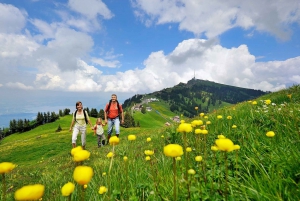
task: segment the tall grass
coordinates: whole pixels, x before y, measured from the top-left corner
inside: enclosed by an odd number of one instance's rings
[[[257,105],[250,102],[245,102],[218,110],[213,113],[207,114],[207,118],[198,116],[205,123],[210,120],[212,124],[205,126],[209,133],[196,145],[196,135],[192,132],[186,134],[186,144],[192,149],[187,158],[183,155],[181,160],[176,161],[176,171],[173,171],[173,162],[163,154],[163,147],[168,144],[175,143],[183,146],[184,142],[182,136],[176,129],[178,125],[174,124],[168,128],[163,125],[164,120],[158,120],[154,114],[136,115],[135,119],[146,123],[144,129],[142,123],[140,128],[121,129],[120,142],[114,149],[115,155],[110,175],[110,200],[173,200],[174,176],[172,172],[176,172],[177,184],[177,200],[291,200],[300,200],[299,182],[300,176],[300,86],[296,85],[288,89],[269,94],[257,99]],[[46,186],[43,200],[67,200],[61,195],[60,188],[69,181],[76,183],[73,179],[75,164],[70,154],[71,146],[71,133],[67,131],[72,117],[66,116],[56,122],[42,126],[23,134],[14,134],[1,141],[0,148],[0,162],[11,162],[18,165],[11,173],[6,174],[7,200],[14,200],[13,196],[15,191],[25,185],[39,183]],[[89,129],[87,137],[87,150],[91,152],[90,158],[83,164],[93,168],[94,176],[85,191],[85,200],[108,200],[108,194],[99,195],[99,187],[108,185],[107,175],[111,160],[105,156],[112,150],[111,146],[97,148],[96,138]],[[236,150],[226,153],[226,166],[224,154],[220,151],[214,152],[211,148],[220,134],[222,134],[240,146],[240,150]],[[80,190],[77,185],[71,196],[71,200],[80,200]],[[144,150],[154,150],[154,154],[149,162],[145,160]],[[137,140],[131,142],[126,139],[129,134],[136,134]],[[184,176],[188,168],[196,171],[195,175]],[[205,161],[198,162],[193,159],[200,154]],[[265,135],[269,131],[274,131],[275,137],[269,137]],[[60,132],[54,132],[60,123],[63,130]],[[187,123],[191,122],[195,119],[184,118]],[[264,104],[267,99],[271,100],[271,104]],[[128,161],[124,162],[123,156],[128,156]],[[147,142],[146,137],[151,137],[151,141]],[[222,115],[223,119],[218,119],[217,115]],[[233,119],[226,119],[229,115]],[[231,127],[236,124],[236,128]],[[206,143],[204,148],[204,138]]]

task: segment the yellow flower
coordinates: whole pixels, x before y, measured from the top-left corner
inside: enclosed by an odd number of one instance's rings
[[[240,148],[240,146],[238,145],[234,145],[234,150],[239,150]]]
[[[232,116],[227,116],[227,119],[230,120],[232,119]]]
[[[206,125],[210,125],[211,123],[211,121],[207,121],[206,124]]]
[[[100,186],[99,190],[99,194],[101,194],[101,195],[107,192],[109,190],[104,186]]]
[[[267,105],[271,104],[271,100],[269,99],[264,101],[266,105]]]
[[[195,134],[201,134],[202,132],[202,130],[200,129],[195,129]]]
[[[109,140],[110,145],[118,145],[120,141],[120,139],[116,136],[112,136]]]
[[[103,171],[102,176],[106,176],[106,172],[104,172]]]
[[[1,163],[0,164],[0,174],[8,173],[9,172],[13,170],[16,166],[15,164],[8,162],[3,162]]]
[[[234,145],[232,141],[230,139],[226,138],[224,139],[217,139],[215,142],[219,150],[229,152],[234,150]]]
[[[107,158],[111,158],[115,155],[114,154],[113,152],[109,152],[107,155]]]
[[[185,123],[185,120],[180,120],[181,125],[183,123]]]
[[[200,162],[202,161],[202,156],[196,156],[195,159],[195,161]]]
[[[144,151],[145,155],[146,155],[150,156],[154,154],[154,151],[150,150],[146,150]]]
[[[218,135],[218,139],[225,139],[226,137],[225,136],[221,134],[222,135]]]
[[[72,156],[74,156],[74,154],[78,151],[80,151],[84,149],[80,146],[76,146],[78,147],[72,148],[71,153]]]
[[[123,158],[124,161],[127,161],[128,159],[127,155],[126,157],[125,155]]]
[[[223,118],[222,115],[217,115],[217,119],[222,119]]]
[[[93,175],[93,169],[91,167],[87,166],[77,166],[74,171],[73,173],[73,177],[76,182],[81,185],[84,185],[89,183]]]
[[[201,113],[199,114],[201,118],[202,117],[204,116],[204,113]]]
[[[146,156],[145,159],[147,161],[151,160],[151,157],[150,156]]]
[[[74,188],[75,190],[75,185],[73,183],[69,182],[67,183],[61,188],[61,192],[63,196],[69,196],[72,192],[73,194]]]
[[[84,186],[84,190],[85,189],[89,186],[85,184]]]
[[[253,105],[257,105],[257,101],[253,101],[252,103]]]
[[[152,141],[151,140],[151,138],[149,137],[145,140],[148,142]]]
[[[186,150],[186,152],[191,152],[192,150],[192,148],[191,147],[187,147]]]
[[[174,159],[177,161],[181,161],[181,157],[179,156]]]
[[[211,146],[211,150],[214,151],[218,151],[219,150],[217,146]]]
[[[204,135],[208,134],[208,130],[204,129],[204,131],[203,129],[201,134],[205,134]]]
[[[274,137],[275,135],[276,134],[272,131],[268,131],[266,134],[266,136],[270,137]]]
[[[169,157],[177,157],[183,155],[183,150],[182,146],[181,146],[177,144],[168,144],[170,145],[166,145],[164,148],[164,154]]]
[[[191,126],[194,127],[198,126],[203,125],[203,121],[201,120],[195,120],[191,122]]]
[[[128,135],[128,139],[129,141],[133,141],[136,140],[136,136],[134,135]]]
[[[232,125],[233,130],[234,129],[238,127],[236,125]]]
[[[204,116],[205,119],[208,119],[208,116]]]
[[[193,130],[191,124],[185,123],[181,123],[177,129],[178,132],[186,132],[187,133],[192,131]]]
[[[291,99],[292,95],[293,94],[288,94],[287,97]]]
[[[161,138],[164,138],[164,135],[161,135]]]
[[[194,175],[196,173],[194,169],[189,169],[188,172],[188,174]]]
[[[76,162],[84,161],[85,160],[89,158],[90,156],[90,152],[86,150],[80,150],[76,152],[75,152],[73,156],[73,160]]]
[[[30,185],[24,186],[16,191],[14,195],[15,200],[21,201],[30,200],[36,200],[40,199],[44,195],[44,191],[45,189],[44,185],[38,184],[34,184],[36,185]]]
[[[198,110],[198,107],[195,107],[195,110]]]

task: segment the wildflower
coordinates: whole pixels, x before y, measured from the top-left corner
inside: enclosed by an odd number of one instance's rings
[[[266,136],[270,137],[274,137],[275,135],[276,134],[272,131],[268,131],[266,134]]]
[[[208,130],[204,129],[203,131],[202,129],[202,134],[206,135],[207,133],[208,135]]]
[[[128,159],[127,155],[126,157],[125,155],[123,158],[124,161],[127,161]]]
[[[150,156],[146,156],[145,160],[147,161],[151,160],[151,157]]]
[[[203,113],[198,114],[201,116],[199,117],[202,117],[206,114]]]
[[[161,135],[161,138],[164,138],[164,135]]]
[[[194,175],[196,173],[194,169],[189,169],[188,172],[188,174]]]
[[[3,162],[1,163],[0,164],[0,174],[8,173],[9,172],[13,170],[16,166],[15,164],[8,162]]]
[[[226,137],[225,136],[221,134],[222,135],[218,135],[218,139],[225,139]]]
[[[99,194],[101,194],[101,195],[107,192],[109,190],[104,186],[100,186],[99,190]]]
[[[217,115],[217,119],[222,119],[224,117],[221,115]]]
[[[292,95],[293,94],[288,94],[287,97],[291,99]]]
[[[198,126],[203,125],[203,121],[201,120],[195,120],[191,122],[191,126],[194,127]]]
[[[267,105],[271,104],[271,100],[269,99],[267,100],[266,100],[263,102]]]
[[[234,129],[238,127],[236,125],[232,125],[233,130]]]
[[[76,151],[73,156],[73,160],[76,162],[84,161],[85,160],[89,158],[90,156],[90,152],[86,150],[78,150],[80,151]]]
[[[103,171],[102,176],[106,176],[106,172],[104,172]]]
[[[208,116],[204,116],[205,119],[208,119]]]
[[[185,123],[185,120],[180,120],[181,125],[182,124]]]
[[[195,134],[201,134],[202,132],[202,130],[200,129],[195,129]]]
[[[210,125],[211,123],[211,121],[207,121],[206,124],[206,125]]]
[[[195,107],[195,110],[198,110],[198,107]]]
[[[164,154],[169,157],[177,157],[183,155],[183,150],[182,146],[181,146],[177,144],[168,144],[170,145],[166,145],[164,148]]]
[[[23,201],[28,200],[37,200],[41,198],[43,196],[45,188],[44,185],[38,184],[34,184],[36,185],[30,185],[24,186],[16,191],[14,195],[15,200]]]
[[[136,140],[136,136],[134,135],[128,135],[128,139],[129,141],[133,141]]]
[[[181,123],[177,129],[178,132],[186,132],[187,133],[192,131],[192,127],[191,124],[185,123]]]
[[[151,140],[151,138],[149,137],[145,140],[148,142],[152,141]]]
[[[240,150],[240,146],[238,145],[234,145],[234,150]]]
[[[61,189],[61,192],[63,196],[69,196],[72,192],[73,194],[74,188],[75,190],[75,185],[71,182],[66,183]]]
[[[179,156],[174,159],[177,161],[181,161],[181,157]]]
[[[118,145],[120,140],[117,136],[112,136],[109,140],[110,145]]]
[[[257,101],[253,101],[252,103],[253,105],[257,105]]]
[[[192,148],[191,147],[187,147],[186,150],[186,152],[191,152],[192,150]]]
[[[115,155],[114,154],[113,152],[109,152],[107,155],[107,158],[111,158]]]
[[[232,119],[232,116],[227,116],[227,119],[230,120]]]
[[[81,185],[84,185],[89,183],[93,175],[93,169],[91,167],[85,166],[77,166],[74,171],[73,173],[73,177],[76,182]]]
[[[211,146],[211,150],[214,151],[218,151],[219,150],[217,146]]]
[[[80,146],[76,146],[78,147],[72,148],[71,153],[72,156],[74,156],[74,154],[78,151],[80,151],[84,149]]]
[[[83,189],[85,189],[89,186],[85,184],[83,187],[85,188]]]
[[[202,161],[202,156],[196,156],[195,159],[195,161],[200,162]]]
[[[219,150],[229,152],[234,150],[234,146],[233,142],[229,139],[225,138],[226,139],[217,139],[215,142]]]
[[[154,154],[154,151],[150,150],[146,150],[144,151],[145,155],[146,155],[150,156]]]

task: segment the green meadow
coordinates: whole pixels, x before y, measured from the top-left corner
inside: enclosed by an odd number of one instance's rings
[[[198,116],[193,119],[181,117],[186,123],[194,125],[191,132],[179,131],[180,124],[172,122],[170,118],[176,115],[169,111],[166,105],[162,102],[149,103],[153,110],[144,114],[137,111],[133,112],[135,121],[139,121],[141,127],[129,128],[121,128],[120,141],[118,145],[107,145],[97,149],[97,140],[89,127],[87,131],[87,143],[86,150],[90,152],[90,157],[79,164],[73,160],[71,153],[71,133],[69,127],[72,119],[71,115],[62,117],[55,122],[40,126],[28,132],[10,135],[0,142],[0,162],[10,162],[17,165],[11,172],[1,175],[1,184],[0,199],[9,201],[14,200],[14,195],[17,190],[26,185],[41,184],[45,186],[45,190],[41,200],[45,201],[84,200],[88,201],[121,200],[139,201],[174,200],[210,200],[214,201],[223,200],[242,201],[246,200],[273,201],[300,201],[300,86],[296,85],[287,89],[265,95],[254,100],[224,107],[213,112],[202,115],[198,110]],[[86,186],[79,185],[73,178],[74,169],[79,165],[92,167],[93,171],[93,176]],[[165,156],[164,147],[170,144],[179,144],[183,149],[183,154],[176,158]],[[216,140],[224,137],[231,140],[236,145],[234,150],[215,150]],[[62,196],[61,189],[68,182],[75,183],[75,189],[69,197]],[[100,195],[99,190],[100,186],[106,187],[108,191]],[[137,140],[129,141],[128,135],[135,135]],[[113,152],[115,157],[107,158],[108,152]],[[145,150],[155,152],[147,156]],[[164,125],[167,120],[172,124],[169,126]],[[270,132],[274,132],[275,136],[267,136]],[[62,131],[55,131],[61,125]],[[78,136],[78,146],[80,146],[80,136]],[[203,129],[209,132],[204,135]],[[92,118],[93,125],[96,119]]]

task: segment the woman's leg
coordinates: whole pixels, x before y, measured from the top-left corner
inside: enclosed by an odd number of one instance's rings
[[[86,126],[82,126],[80,130],[81,130],[81,136],[82,148],[85,149],[86,141]]]
[[[74,126],[72,136],[72,147],[75,148],[76,146],[77,137],[79,132],[79,128],[76,126]]]

